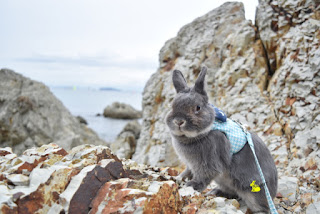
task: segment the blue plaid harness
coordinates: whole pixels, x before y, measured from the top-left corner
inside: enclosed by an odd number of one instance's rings
[[[240,128],[239,124],[234,121],[230,119],[227,119],[226,122],[222,122],[218,120],[215,120],[212,127],[213,130],[217,130],[223,132],[227,137],[229,141],[231,146],[231,150],[230,151],[231,155],[236,153],[240,151],[245,145],[247,142],[247,138],[245,133],[241,127]]]
[[[268,203],[271,214],[278,214],[267,186],[263,173],[256,155],[251,135],[242,124],[239,123],[227,118],[225,114],[218,108],[211,104],[211,105],[215,111],[215,120],[212,126],[212,130],[217,130],[223,132],[229,140],[231,147],[230,151],[231,155],[232,155],[240,151],[245,145],[248,142],[254,156],[257,167],[264,187],[265,193]]]

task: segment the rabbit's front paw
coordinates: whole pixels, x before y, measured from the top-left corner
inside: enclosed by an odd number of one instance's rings
[[[188,186],[194,187],[192,188],[197,191],[202,192],[206,187],[203,182],[199,182],[192,180],[190,181],[189,181],[185,184]]]

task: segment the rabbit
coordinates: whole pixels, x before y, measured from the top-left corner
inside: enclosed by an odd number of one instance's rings
[[[208,102],[208,97],[205,88],[205,77],[207,68],[203,67],[195,83],[194,87],[189,88],[183,75],[179,70],[174,70],[172,78],[174,87],[177,93],[172,104],[172,108],[166,116],[165,121],[171,133],[173,146],[180,159],[187,167],[176,179],[179,180],[188,178],[190,180],[185,184],[192,187],[196,190],[202,192],[213,179],[218,184],[218,188],[211,190],[208,194],[229,198],[240,198],[244,200],[250,210],[255,213],[268,213],[269,209],[262,182],[257,169],[253,154],[247,142],[238,153],[230,155],[230,142],[224,133],[216,130],[212,130],[212,126],[215,119],[215,112],[212,107]],[[278,180],[277,170],[273,159],[268,149],[261,139],[254,133],[250,132],[251,134],[257,156],[272,198],[276,195]],[[258,186],[262,187],[260,191],[252,192],[251,185],[253,181]]]

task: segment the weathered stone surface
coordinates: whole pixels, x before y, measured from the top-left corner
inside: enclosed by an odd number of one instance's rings
[[[140,135],[141,129],[141,125],[137,122],[139,121],[132,121],[127,123],[127,124],[118,136],[116,140],[110,146],[110,147],[115,154],[120,158],[124,158],[128,159],[133,157],[131,156],[135,153],[137,141]]]
[[[306,213],[307,214],[319,213],[320,211],[320,201],[313,203],[307,208]]]
[[[209,210],[213,212],[243,213],[240,209],[247,209],[240,205],[238,201],[201,195],[190,187],[186,187],[185,183],[181,184],[176,183],[174,175],[178,175],[177,171],[171,168],[162,168],[146,166],[124,158],[121,162],[107,147],[88,145],[78,146],[67,152],[54,144],[50,144],[40,147],[25,151],[23,155],[11,158],[1,157],[1,174],[5,175],[0,182],[0,212],[5,214],[12,213],[90,213],[181,213],[198,210],[205,214]],[[31,160],[38,160],[37,166],[27,171],[23,171],[19,174],[28,177],[30,182],[24,186],[16,185],[9,178],[12,171],[11,166],[18,160],[25,162],[33,157],[37,157]]]
[[[6,175],[7,180],[13,184],[13,185],[18,186],[27,186],[29,183],[29,177],[22,174],[11,174],[7,176]]]
[[[137,119],[142,117],[142,115],[141,111],[139,111],[133,108],[131,105],[123,103],[115,102],[105,108],[103,113],[104,117],[107,117],[119,119]]]
[[[280,196],[288,198],[291,202],[294,202],[296,199],[296,194],[298,186],[298,179],[294,177],[291,177],[283,176],[279,179],[278,184],[278,192],[282,195]]]
[[[319,47],[320,41],[320,21],[317,15],[319,8],[319,2],[313,1],[288,1],[273,1],[270,3],[263,1],[259,4],[257,11],[257,24],[262,42],[266,48],[266,50],[273,75],[268,86],[268,91],[279,121],[284,128],[285,134],[290,142],[290,150],[298,149],[299,151],[295,157],[303,158],[307,156],[309,150],[318,150],[316,145],[320,144],[320,140],[317,133],[320,131],[318,117],[320,112],[319,109],[320,99],[318,94],[320,85],[320,62],[319,64],[320,51]]]
[[[97,144],[105,144],[93,131],[83,124],[80,124],[76,118],[72,116],[59,100],[57,100],[47,87],[41,83],[26,78],[10,70],[2,69],[0,71],[0,143],[1,147],[10,146],[16,153],[20,153],[25,150],[34,146],[39,146],[50,143],[54,143],[59,145],[66,149],[86,143]]]

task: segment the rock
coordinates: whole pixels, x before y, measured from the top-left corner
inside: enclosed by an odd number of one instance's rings
[[[75,117],[77,118],[79,122],[83,124],[88,125],[88,123],[83,117],[79,116]]]
[[[141,130],[141,126],[137,120],[132,121],[128,122],[124,128],[123,129],[118,136],[120,136],[122,133],[127,132],[131,132],[137,140],[139,138]]]
[[[75,147],[70,151],[66,151],[57,145],[50,144],[27,150],[21,156],[17,156],[13,159],[7,160],[6,156],[1,156],[0,163],[0,174],[8,175],[0,179],[0,212],[5,214],[14,213],[111,213],[177,213],[185,211],[197,210],[201,213],[216,212],[226,212],[231,214],[242,213],[240,209],[245,209],[238,201],[202,195],[191,188],[177,184],[170,174],[175,170],[169,168],[161,169],[144,165],[138,164],[131,160],[121,160],[111,152],[109,148],[104,146],[84,145]],[[28,178],[30,182],[24,186],[12,186],[13,178],[18,175]],[[17,167],[27,162],[31,163],[38,162],[30,171],[16,171]]]
[[[142,115],[141,111],[138,111],[128,104],[121,103],[117,102],[115,102],[105,108],[103,113],[104,117],[107,117],[119,119],[137,119],[142,117]]]
[[[132,122],[128,122],[115,141],[109,146],[112,150],[119,158],[123,158],[130,159],[135,152],[137,141],[139,137],[141,129],[141,125],[136,121],[130,121]]]
[[[177,193],[177,186],[174,182],[170,181],[160,182],[158,188],[152,192],[148,191],[150,190],[145,191],[133,188],[135,184],[134,180],[125,179],[121,179],[115,182],[109,182],[105,184],[105,186],[100,189],[98,195],[95,199],[92,204],[93,208],[90,213],[98,213],[98,207],[100,212],[106,213],[125,212],[136,212],[138,211],[148,213],[176,213],[179,209],[179,196]],[[106,194],[110,197],[105,197]]]
[[[314,122],[315,118],[320,114],[319,109],[320,100],[317,88],[320,86],[319,72],[320,66],[318,59],[320,55],[319,43],[320,41],[320,21],[316,15],[320,5],[314,1],[287,1],[261,1],[257,9],[257,16],[256,21],[258,28],[260,37],[266,49],[271,70],[272,77],[268,85],[268,90],[270,94],[270,100],[274,103],[273,107],[283,125],[286,124],[287,136],[292,142],[290,146],[291,150],[295,148],[304,151],[316,146],[319,141],[312,131],[317,129],[319,122]],[[305,157],[306,152],[303,152],[301,157]]]
[[[190,196],[199,195],[199,192],[195,191],[192,187],[183,187],[185,188],[181,188],[179,191],[180,196],[184,197],[185,196]]]
[[[296,198],[296,194],[298,185],[298,179],[294,177],[292,177],[282,176],[278,181],[278,192],[284,197],[288,198],[291,202],[294,202]]]
[[[309,206],[308,207],[306,210],[306,214],[310,214],[319,213],[320,211],[320,201],[313,203]]]
[[[17,186],[27,186],[29,183],[29,177],[22,174],[11,174],[5,177],[9,180],[8,181]]]
[[[60,145],[65,149],[69,149],[75,146],[87,143],[96,144],[106,144],[93,131],[86,126],[78,122],[55,96],[50,91],[46,86],[41,83],[26,78],[19,74],[7,69],[0,69],[0,146],[4,147],[8,146],[12,148],[14,152],[19,154],[23,151],[34,146],[39,146],[50,143],[54,143]]]

